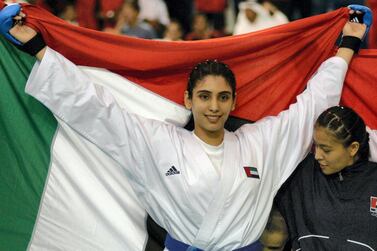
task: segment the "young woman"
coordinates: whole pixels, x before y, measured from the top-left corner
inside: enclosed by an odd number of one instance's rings
[[[195,126],[193,133],[170,124],[144,118],[130,113],[116,102],[110,91],[93,83],[72,63],[58,53],[47,47],[40,50],[36,55],[39,60],[34,67],[26,87],[26,92],[35,97],[63,121],[97,146],[122,165],[136,194],[147,211],[157,223],[167,230],[166,250],[256,250],[260,248],[257,242],[266,224],[274,196],[281,185],[307,153],[311,144],[314,121],[323,110],[338,103],[346,70],[354,52],[349,45],[343,45],[349,48],[340,48],[336,56],[324,62],[303,93],[297,97],[297,103],[275,117],[269,117],[251,125],[244,125],[233,134],[224,129],[224,124],[236,103],[236,87],[235,78],[228,66],[215,60],[199,63],[191,72],[184,98],[186,107],[192,111]],[[3,34],[19,43],[35,42],[36,32],[27,26],[18,25],[10,29],[2,28]],[[345,37],[358,41],[364,36],[366,25],[348,22],[343,31]],[[24,14],[14,11],[12,15],[8,14],[7,19],[22,19]],[[42,48],[34,43],[32,47]]]
[[[289,229],[289,238],[292,244],[292,250],[377,250],[377,163],[368,161],[369,156],[372,160],[377,161],[377,149],[374,148],[377,141],[376,131],[372,131],[371,140],[369,145],[369,136],[362,118],[351,109],[346,107],[336,106],[328,109],[320,115],[316,123],[314,132],[315,154],[308,155],[278,194],[277,200],[280,211],[284,217]]]

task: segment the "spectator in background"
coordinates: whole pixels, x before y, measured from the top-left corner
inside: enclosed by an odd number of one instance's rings
[[[241,2],[239,7],[240,11],[237,18],[233,34],[235,35],[242,34],[272,27],[277,25],[284,24],[288,22],[288,18],[275,6],[269,1],[264,1],[260,4],[253,0],[249,0],[244,2]]]
[[[233,5],[235,16],[237,16],[239,12],[239,6],[241,2],[246,1],[244,0],[231,0],[233,1]]]
[[[76,5],[80,2],[80,0],[35,0],[37,1],[32,1],[29,3],[34,3],[39,6],[47,10],[53,14],[70,23],[75,25],[79,25],[78,22],[78,17],[76,9]],[[85,1],[81,0],[83,2]]]
[[[276,205],[274,205],[270,213],[269,219],[260,240],[263,246],[263,251],[279,251],[288,250],[288,247],[286,247],[286,243],[288,239],[288,231],[287,226],[284,219],[276,207]]]
[[[77,14],[75,6],[73,3],[68,3],[63,10],[59,16],[62,19],[72,24],[77,25],[78,25],[77,18]]]
[[[174,0],[165,0],[166,5],[167,5],[170,18],[173,18],[179,21],[182,26],[183,32],[185,34],[191,30],[191,21],[193,13],[193,4],[192,0],[178,0],[180,1]]]
[[[163,40],[170,41],[181,41],[183,36],[183,32],[182,27],[178,20],[171,20],[171,21],[167,26],[164,35]]]
[[[156,32],[158,36],[158,37],[162,37],[165,27],[169,24],[170,20],[169,19],[169,15],[166,4],[163,0],[139,0],[140,9],[139,18],[150,24]]]
[[[192,30],[189,34],[186,35],[185,40],[200,40],[214,38],[224,36],[224,33],[212,29],[209,25],[206,15],[199,13],[195,15],[193,19]]]
[[[74,19],[78,24],[79,26],[91,29],[101,30],[105,27],[113,27],[115,22],[115,10],[119,9],[123,5],[124,0],[29,0],[28,3],[35,4],[49,11],[55,15],[72,22],[72,15],[78,16]],[[74,6],[74,14],[72,7]],[[62,13],[66,11],[69,13]],[[65,7],[68,6],[68,9]]]
[[[213,26],[213,29],[219,32],[223,33],[224,31],[225,24],[224,17],[225,8],[227,7],[227,0],[195,0],[195,9],[197,12],[205,14],[211,26]]]
[[[106,28],[104,31],[117,34],[122,34],[135,37],[147,39],[154,39],[158,37],[152,27],[147,23],[139,19],[140,7],[137,0],[126,0],[122,6],[118,15],[116,25],[114,29]]]

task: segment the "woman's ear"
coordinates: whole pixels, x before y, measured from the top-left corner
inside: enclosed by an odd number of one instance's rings
[[[186,90],[184,93],[184,103],[186,108],[190,110],[191,110],[192,106],[192,100],[189,96],[189,92]]]
[[[236,107],[237,94],[235,93],[233,100],[233,102],[232,106],[231,111],[234,111]]]
[[[359,142],[355,142],[357,141],[353,142],[347,147],[350,155],[351,157],[355,157],[360,147],[360,146]]]

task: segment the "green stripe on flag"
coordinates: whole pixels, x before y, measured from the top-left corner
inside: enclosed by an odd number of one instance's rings
[[[251,172],[254,172],[258,173],[258,171],[256,167],[250,167]]]
[[[50,159],[50,146],[57,127],[57,122],[49,111],[33,98],[24,93],[24,89],[27,78],[36,59],[21,52],[2,38],[0,38],[0,163],[0,250],[8,251],[26,250],[30,239],[37,214],[48,170]]]

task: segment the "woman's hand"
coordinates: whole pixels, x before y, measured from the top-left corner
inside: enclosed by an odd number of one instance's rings
[[[349,21],[348,21],[343,28],[343,36],[352,36],[357,37],[361,39],[363,38],[367,28],[366,24]],[[355,11],[351,9],[349,12],[350,15],[352,15]]]
[[[15,38],[22,43],[26,43],[27,42],[37,34],[37,32],[33,29],[25,25],[23,25],[23,21],[26,16],[23,12],[20,12],[18,15],[13,18],[14,19],[16,23],[9,31],[10,34]]]

